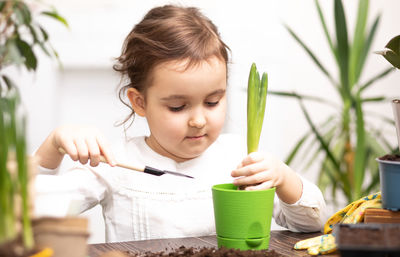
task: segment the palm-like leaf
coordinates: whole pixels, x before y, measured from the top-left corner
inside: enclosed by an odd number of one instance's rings
[[[334,106],[329,100],[325,98],[289,92],[280,92],[276,91],[270,94],[291,97],[298,99],[305,118],[311,130],[303,135],[290,153],[287,160],[293,163],[297,158],[303,161],[317,159],[316,152],[323,156],[318,180],[318,184],[324,192],[330,187],[334,196],[339,188],[350,202],[359,198],[364,194],[368,194],[371,190],[375,190],[379,184],[379,177],[377,173],[377,165],[375,158],[384,152],[391,151],[392,147],[382,134],[371,133],[378,130],[367,122],[366,116],[373,114],[364,110],[364,105],[372,102],[377,103],[384,102],[388,100],[385,96],[363,96],[364,92],[382,78],[388,75],[394,68],[389,68],[375,75],[365,83],[360,83],[361,74],[380,20],[380,15],[374,19],[372,26],[367,27],[369,0],[359,0],[359,5],[356,24],[353,37],[349,37],[345,12],[342,0],[334,0],[334,18],[335,30],[332,37],[327,27],[324,15],[318,1],[315,0],[316,9],[327,41],[337,65],[338,78],[334,78],[320,60],[306,44],[289,26],[285,25],[289,33],[300,45],[337,90],[341,100],[340,106],[333,110],[333,118],[323,127],[313,121],[303,102],[308,101],[316,101]],[[377,115],[384,123],[394,123],[391,120],[381,115]],[[368,172],[370,178],[366,183],[365,178]],[[388,46],[397,49],[396,43]],[[302,151],[306,156],[299,156]],[[353,38],[353,42],[349,42],[349,38]],[[306,144],[308,140],[312,144]]]

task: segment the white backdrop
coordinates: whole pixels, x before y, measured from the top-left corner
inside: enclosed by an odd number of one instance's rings
[[[292,90],[303,93],[320,96],[331,96],[331,101],[339,101],[328,81],[284,28],[283,23],[288,24],[310,47],[333,74],[337,72],[320,24],[313,0],[253,0],[245,1],[211,0],[193,1],[84,0],[55,0],[50,2],[69,21],[70,29],[45,18],[41,19],[49,31],[51,41],[59,53],[64,69],[59,68],[56,63],[40,56],[38,73],[34,76],[18,71],[13,71],[18,78],[16,82],[22,87],[23,98],[29,113],[29,143],[30,151],[34,151],[51,131],[57,126],[68,123],[91,124],[97,126],[106,134],[110,141],[119,140],[123,137],[122,129],[113,127],[114,123],[122,119],[129,112],[120,102],[115,91],[120,79],[112,70],[113,59],[119,55],[125,37],[131,29],[151,7],[171,3],[176,3],[186,6],[197,6],[218,26],[223,39],[232,51],[232,61],[229,72],[229,111],[225,131],[245,134],[246,128],[246,95],[245,91],[249,69],[252,62],[256,63],[259,70],[269,72],[269,90]],[[308,126],[296,101],[269,95],[267,102],[266,117],[260,143],[261,150],[273,152],[284,160],[297,138],[305,132]],[[382,49],[389,39],[400,33],[399,24],[400,0],[370,0],[369,26],[378,13],[382,14],[381,22],[371,49],[376,50]],[[393,97],[400,97],[400,72],[395,72],[379,82],[370,92]],[[382,57],[371,53],[368,58],[361,80],[365,81],[390,65]],[[104,240],[104,236],[101,213],[98,207],[86,214],[91,218],[92,237],[89,242],[100,242]],[[357,1],[344,1],[349,29],[353,31],[356,15]],[[324,11],[329,29],[333,32],[333,0],[320,1]],[[148,131],[144,121],[137,118],[128,135],[140,135]],[[307,106],[315,120],[323,118],[327,110],[316,104]],[[381,112],[392,118],[390,104],[381,104],[368,107],[377,112]],[[316,181],[317,169],[312,167],[307,171],[297,171],[312,181]],[[395,128],[382,128],[392,135],[395,141]]]

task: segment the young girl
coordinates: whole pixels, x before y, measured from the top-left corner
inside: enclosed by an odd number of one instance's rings
[[[106,238],[107,242],[173,237],[201,236],[215,233],[211,189],[214,184],[232,182],[238,186],[247,185],[246,190],[258,190],[276,187],[276,200],[274,208],[274,218],[277,223],[293,231],[317,231],[321,229],[325,204],[320,190],[313,184],[302,178],[281,161],[269,154],[255,152],[246,156],[246,147],[233,135],[220,135],[225,119],[226,107],[228,48],[220,38],[216,26],[196,9],[168,5],[150,10],[140,23],[136,25],[126,38],[123,50],[114,69],[121,73],[127,81],[120,91],[120,98],[128,97],[131,116],[138,115],[146,118],[151,135],[132,138],[121,148],[110,147],[99,131],[93,128],[64,126],[54,130],[36,152],[43,174],[56,171],[64,157],[60,147],[74,160],[84,164],[69,170],[58,176],[38,176],[38,191],[51,191],[47,186],[72,193],[77,214],[98,204],[102,205],[106,228]],[[148,165],[163,170],[170,170],[195,177],[193,179],[173,175],[154,176],[115,167],[117,157],[120,162]],[[110,164],[98,164],[102,154]]]

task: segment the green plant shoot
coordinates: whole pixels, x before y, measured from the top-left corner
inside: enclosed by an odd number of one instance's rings
[[[260,77],[256,67],[256,63],[253,63],[250,71],[248,83],[247,102],[247,143],[248,153],[254,152],[258,150],[259,141],[263,123],[265,110],[266,100],[268,85],[268,75],[264,71],[260,82]]]

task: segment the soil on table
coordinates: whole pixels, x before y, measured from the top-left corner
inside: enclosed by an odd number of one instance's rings
[[[189,248],[183,246],[173,251],[152,253],[154,252],[136,253],[126,252],[127,256],[132,257],[285,257],[273,250],[248,250],[228,249],[223,247],[218,249],[216,248],[195,248],[191,247]]]
[[[388,155],[385,155],[381,157],[379,157],[379,160],[394,161],[400,162],[400,155],[396,154],[395,155],[391,155],[387,154]]]

